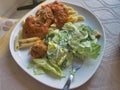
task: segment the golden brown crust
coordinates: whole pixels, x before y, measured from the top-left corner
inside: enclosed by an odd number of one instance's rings
[[[41,58],[45,56],[47,52],[47,47],[42,40],[39,40],[36,42],[35,43],[32,47],[30,52],[31,56],[33,56],[35,58]]]
[[[54,3],[42,6],[41,9],[40,9],[37,11],[35,16],[31,16],[33,15],[27,17],[24,24],[23,25],[23,38],[39,37],[42,39],[45,37],[48,32],[48,28],[49,28],[51,24],[55,23],[57,27],[58,28],[62,28],[63,25],[65,25],[63,24],[67,22],[68,18],[68,12],[64,5],[65,4],[60,3],[56,1]]]
[[[44,25],[41,26],[37,20],[37,17],[33,16],[29,16],[26,20],[24,25],[23,26],[23,38],[37,37],[40,37],[42,40],[44,38],[48,31],[48,26]]]

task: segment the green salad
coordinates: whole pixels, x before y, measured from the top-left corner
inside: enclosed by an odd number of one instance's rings
[[[43,58],[37,59],[32,60],[32,62],[29,66],[28,68],[34,68],[34,73],[37,74],[47,73],[51,73],[59,77],[64,77],[66,76],[63,70],[70,66],[74,61],[74,57],[83,58],[91,58],[96,59],[100,52],[101,47],[99,43],[98,45],[98,38],[96,37],[97,31],[98,30],[94,30],[88,26],[84,24],[74,24],[70,22],[66,23],[65,24],[61,30],[54,28],[51,27],[49,30],[49,31],[44,40],[44,42],[48,45],[47,56]]]

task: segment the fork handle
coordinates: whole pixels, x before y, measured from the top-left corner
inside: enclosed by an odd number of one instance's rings
[[[69,90],[70,85],[72,80],[73,80],[73,75],[71,74],[67,80],[67,81],[64,86],[62,90]]]

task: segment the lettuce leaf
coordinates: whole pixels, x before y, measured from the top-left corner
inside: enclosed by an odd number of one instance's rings
[[[49,61],[45,58],[43,59],[33,59],[34,62],[40,67],[47,71],[51,72],[60,77],[65,77],[65,75],[62,71],[56,64],[52,63],[52,64],[48,62]]]
[[[36,65],[40,67],[40,71],[38,68],[35,73],[39,73],[39,71],[42,72],[41,68],[42,69],[44,69],[43,71],[47,71],[51,72],[60,77],[64,77],[65,75],[62,70],[70,66],[74,61],[74,57],[85,58],[85,57],[90,58],[96,59],[100,53],[101,47],[100,43],[99,45],[98,42],[98,37],[97,39],[95,35],[96,35],[95,30],[94,30],[90,27],[84,24],[74,24],[70,22],[66,23],[65,24],[61,30],[54,28],[50,28],[48,33],[45,39],[44,40],[48,46],[47,54],[45,58],[35,59],[33,60]]]

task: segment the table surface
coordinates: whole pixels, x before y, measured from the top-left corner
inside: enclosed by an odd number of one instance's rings
[[[104,55],[101,63],[97,71],[90,80],[83,85],[75,89],[76,90],[120,90],[120,49],[118,45],[118,37],[120,30],[120,0],[63,0],[71,3],[82,6],[90,10],[94,14],[98,17],[102,24],[103,25],[106,37],[106,42]],[[32,78],[26,73],[16,64],[11,55],[7,44],[10,42],[3,38],[9,38],[9,36],[5,35],[4,37],[0,39],[0,81],[0,90],[56,90],[40,83]],[[4,44],[3,46],[2,41],[6,42],[5,46]],[[11,31],[8,31],[8,33],[11,33]]]

